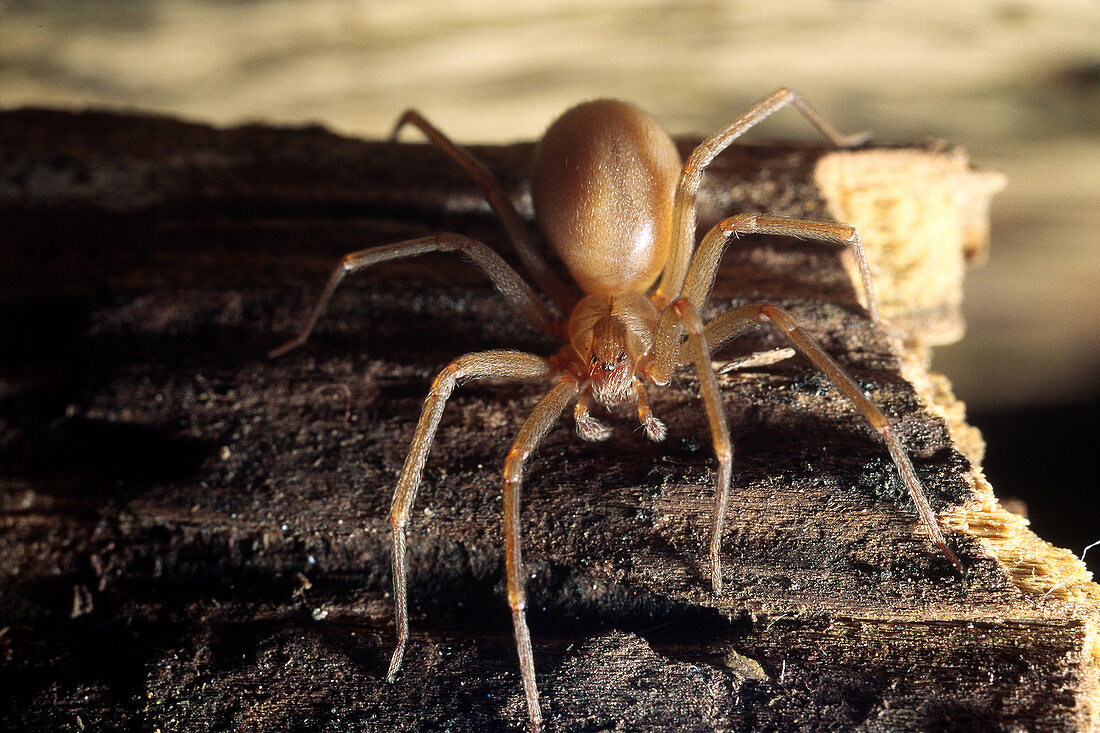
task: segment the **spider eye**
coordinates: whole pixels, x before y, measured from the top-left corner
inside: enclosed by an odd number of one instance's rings
[[[591,363],[595,365],[599,363],[599,361],[598,356],[594,355],[591,358]]]
[[[625,352],[621,352],[618,355],[617,360],[620,364],[626,360],[627,356]]]

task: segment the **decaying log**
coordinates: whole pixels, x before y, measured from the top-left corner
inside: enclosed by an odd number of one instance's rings
[[[213,129],[154,117],[23,111],[0,113],[0,200],[4,224],[0,392],[3,522],[0,547],[2,721],[16,729],[485,730],[523,726],[525,715],[501,580],[500,469],[510,439],[540,393],[539,386],[479,384],[458,389],[443,419],[410,532],[413,644],[398,682],[383,682],[392,640],[387,512],[389,497],[432,374],[459,352],[504,346],[548,353],[556,347],[507,310],[471,268],[444,257],[410,261],[359,276],[342,289],[311,342],[273,363],[263,355],[297,329],[340,253],[442,229],[459,229],[502,246],[499,231],[474,188],[430,147],[347,140],[321,130]],[[943,380],[925,370],[925,347],[951,331],[953,285],[933,305],[904,294],[888,257],[877,259],[880,292],[913,340],[905,351],[865,319],[839,254],[813,243],[747,237],[726,256],[715,308],[766,296],[789,308],[853,373],[896,423],[967,572],[961,578],[926,539],[883,446],[821,376],[800,358],[722,375],[736,456],[722,596],[709,592],[705,560],[714,463],[692,372],[653,396],[654,411],[669,422],[669,439],[650,444],[627,413],[613,416],[616,435],[606,444],[583,444],[563,420],[533,459],[523,509],[532,632],[544,707],[551,730],[1083,730],[1098,724],[1099,589],[1071,553],[1046,545],[998,505],[979,468],[981,444]],[[703,221],[739,208],[824,217],[837,206],[821,192],[840,175],[852,211],[871,194],[822,163],[838,155],[911,159],[889,183],[896,201],[918,200],[897,178],[959,154],[915,148],[836,153],[813,147],[762,147],[733,150],[709,180]],[[963,188],[957,196],[929,195],[954,224],[935,236],[952,241],[957,264],[983,240],[980,210],[996,179],[957,162],[949,179]],[[529,146],[478,149],[523,204],[522,170]],[[720,359],[783,343],[763,330],[732,346]],[[927,211],[910,206],[895,231],[935,232]]]

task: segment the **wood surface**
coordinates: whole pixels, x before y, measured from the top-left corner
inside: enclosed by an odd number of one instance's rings
[[[2,445],[0,563],[0,722],[21,730],[519,730],[526,720],[502,581],[500,470],[510,439],[544,387],[480,384],[459,389],[446,410],[409,533],[412,646],[398,681],[383,681],[393,636],[386,509],[431,376],[458,353],[499,346],[549,353],[557,346],[521,322],[471,268],[447,257],[410,261],[361,275],[343,287],[308,345],[274,362],[264,354],[298,329],[339,254],[442,229],[465,231],[502,247],[499,229],[469,181],[429,146],[351,141],[316,128],[220,130],[154,117],[26,111],[0,113],[0,193],[6,241],[0,253],[0,440]],[[946,382],[926,371],[927,341],[914,336],[906,349],[867,321],[838,252],[812,243],[746,237],[726,255],[714,309],[765,297],[789,309],[855,376],[894,421],[967,572],[961,578],[926,539],[884,447],[824,379],[799,357],[721,377],[736,455],[722,596],[710,593],[705,563],[714,463],[692,372],[652,395],[654,412],[670,425],[666,442],[650,444],[629,414],[612,415],[616,435],[604,445],[583,443],[566,420],[551,432],[530,465],[523,512],[531,623],[543,710],[550,730],[1087,730],[1098,725],[1099,589],[1072,555],[1044,543],[998,505],[980,470],[981,439],[966,424]],[[742,209],[821,217],[830,213],[814,175],[828,151],[810,146],[732,150],[708,181],[703,219]],[[478,148],[525,209],[522,174],[530,147]],[[729,347],[718,360],[783,343],[763,330]]]

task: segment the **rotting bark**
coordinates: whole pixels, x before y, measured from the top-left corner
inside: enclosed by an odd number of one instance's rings
[[[0,417],[3,502],[0,567],[3,614],[0,720],[20,729],[488,730],[524,726],[525,714],[501,580],[500,470],[509,441],[541,391],[538,385],[471,384],[456,391],[437,437],[409,535],[413,642],[400,680],[383,682],[392,639],[386,510],[431,375],[460,352],[501,346],[549,353],[556,347],[506,309],[472,269],[446,257],[410,261],[356,277],[342,289],[308,345],[271,363],[263,355],[299,327],[329,271],[344,251],[453,228],[500,246],[500,231],[470,183],[430,147],[350,141],[320,130],[214,129],[159,118],[25,111],[0,113],[0,205],[4,210]],[[1082,730],[1097,724],[1097,588],[1070,554],[1045,544],[999,507],[979,471],[980,444],[943,381],[926,372],[920,348],[903,353],[862,315],[840,256],[820,245],[746,236],[724,262],[715,308],[766,296],[789,308],[854,374],[895,421],[968,574],[962,580],[926,540],[883,445],[801,357],[722,376],[736,455],[722,597],[710,594],[705,561],[714,462],[692,373],[652,395],[654,411],[669,423],[669,439],[652,445],[627,413],[612,417],[616,435],[606,444],[581,443],[566,420],[552,431],[531,464],[523,511],[532,626],[541,694],[550,730],[979,729]],[[763,147],[731,150],[709,179],[703,221],[741,209],[826,217],[829,206],[814,181],[828,152],[819,148]],[[477,149],[512,190],[520,192],[528,145]],[[782,343],[763,330],[730,347],[721,359]]]

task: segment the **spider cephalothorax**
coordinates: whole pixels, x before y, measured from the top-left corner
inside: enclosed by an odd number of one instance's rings
[[[616,295],[588,295],[578,303],[569,322],[569,337],[578,361],[586,365],[585,371],[594,397],[601,405],[612,406],[636,399],[634,385],[637,364],[649,353],[659,314],[647,296],[641,293],[624,293]]]
[[[866,259],[856,229],[845,225],[762,215],[736,215],[717,223],[695,247],[695,198],[704,169],[722,150],[753,125],[787,104],[794,104],[823,133],[839,146],[856,142],[836,134],[799,96],[781,88],[697,147],[682,168],[674,144],[655,122],[632,105],[603,99],[570,109],[550,127],[536,151],[530,188],[543,235],[583,291],[581,298],[550,269],[509,198],[487,169],[413,110],[402,116],[394,133],[407,123],[420,129],[474,177],[501,219],[529,276],[566,316],[560,318],[496,252],[467,236],[444,234],[376,247],[347,255],[330,280],[304,331],[271,354],[275,357],[303,343],[345,274],[388,260],[441,251],[459,251],[480,267],[504,296],[538,328],[555,338],[567,334],[567,344],[551,358],[503,349],[459,356],[441,372],[432,385],[395,491],[391,511],[395,613],[398,640],[387,675],[392,681],[400,668],[409,637],[406,577],[406,527],[427,456],[446,401],[457,384],[472,379],[552,380],[554,384],[525,420],[504,462],[504,524],[507,588],[531,728],[537,730],[541,721],[532,648],[525,617],[526,599],[519,515],[524,466],[540,441],[572,402],[579,436],[588,440],[605,440],[611,430],[589,414],[592,398],[606,407],[634,401],[638,417],[651,439],[662,440],[666,427],[650,412],[645,385],[667,385],[678,365],[692,363],[697,374],[718,463],[709,559],[713,590],[722,591],[721,546],[733,456],[723,403],[709,355],[757,322],[771,323],[840,390],[882,436],[932,540],[958,569],[961,565],[947,544],[907,455],[886,417],[852,378],[785,311],[769,303],[752,303],[726,312],[704,326],[699,314],[709,295],[724,248],[739,232],[796,236],[850,247],[857,259],[869,315],[878,322]]]

